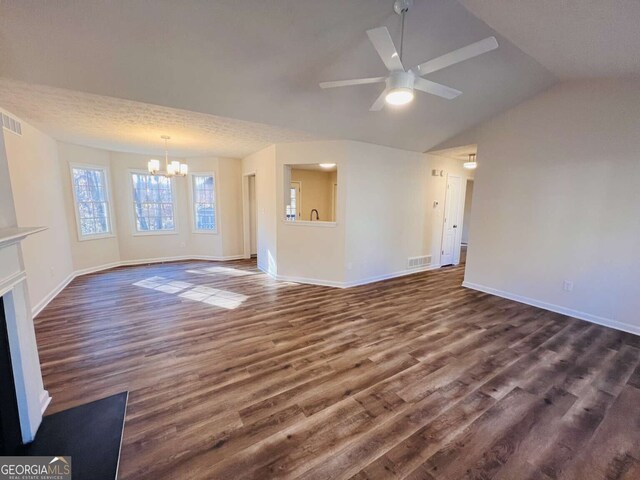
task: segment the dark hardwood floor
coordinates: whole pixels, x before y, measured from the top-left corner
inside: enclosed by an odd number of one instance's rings
[[[463,267],[447,268],[344,290],[277,282],[257,271],[253,261],[221,263],[189,262],[121,268],[76,279],[35,320],[45,384],[53,397],[50,413],[129,389],[130,395],[120,469],[120,479],[238,479],[247,478],[366,479],[389,478],[428,479],[640,479],[640,338],[620,332],[460,287]]]

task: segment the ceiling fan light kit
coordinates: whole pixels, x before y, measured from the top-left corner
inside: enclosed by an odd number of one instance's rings
[[[329,88],[377,83],[386,83],[385,88],[371,107],[369,111],[378,111],[382,109],[385,103],[396,106],[409,104],[413,99],[415,90],[417,90],[447,99],[453,99],[463,92],[428,80],[423,76],[498,48],[496,37],[490,37],[453,51],[407,70],[402,63],[405,15],[413,5],[413,0],[395,0],[394,5],[394,11],[402,17],[402,22],[400,46],[400,54],[396,49],[387,27],[379,27],[367,31],[367,36],[390,73],[385,77],[377,77],[337,81],[321,82],[320,87],[324,89]]]
[[[409,103],[414,99],[414,89],[415,77],[412,72],[396,71],[390,74],[386,81],[387,85],[385,100],[388,104],[397,106]]]

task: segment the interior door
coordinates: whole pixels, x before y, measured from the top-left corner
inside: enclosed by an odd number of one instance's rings
[[[449,265],[455,263],[455,250],[457,243],[460,195],[461,181],[461,177],[457,176],[447,175],[447,181],[445,201],[441,256],[441,265]]]

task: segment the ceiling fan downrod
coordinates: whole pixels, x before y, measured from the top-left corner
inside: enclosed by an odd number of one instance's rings
[[[399,57],[402,62],[403,56],[404,35],[405,25],[405,15],[413,5],[413,0],[395,0],[394,5],[394,10],[397,14],[401,16],[402,21],[401,26],[401,35],[399,53]]]

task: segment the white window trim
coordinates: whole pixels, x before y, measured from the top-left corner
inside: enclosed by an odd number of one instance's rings
[[[219,211],[218,207],[219,191],[217,179],[215,172],[211,171],[207,171],[203,172],[191,172],[188,174],[189,186],[189,206],[191,227],[191,231],[193,234],[218,235],[220,231],[220,224],[218,215]],[[194,196],[194,176],[212,176],[214,184],[214,203],[216,226],[215,230],[201,230],[196,228],[196,226]]]
[[[105,165],[97,164],[89,164],[69,162],[69,169],[70,179],[73,201],[73,205],[76,223],[76,229],[78,241],[86,241],[97,240],[116,237],[115,226],[113,221],[114,217],[114,212],[111,191],[111,187],[109,167]],[[81,231],[79,210],[77,196],[75,188],[73,172],[73,168],[82,169],[102,170],[104,177],[106,201],[108,205],[108,218],[109,232],[101,234],[89,235],[83,235]]]
[[[170,177],[170,182],[172,194],[174,218],[174,228],[171,230],[137,231],[136,214],[134,206],[133,185],[132,174],[140,174],[151,175],[147,170],[139,169],[128,169],[127,173],[128,179],[128,193],[130,217],[132,236],[146,236],[169,235],[176,235],[179,233],[178,224],[178,204],[176,192],[176,186],[175,177]]]

